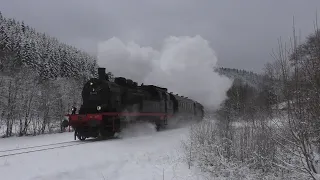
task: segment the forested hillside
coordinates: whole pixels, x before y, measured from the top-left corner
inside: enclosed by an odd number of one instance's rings
[[[16,133],[20,135],[45,133],[46,132],[56,131],[63,116],[72,105],[79,105],[81,98],[81,87],[83,82],[94,75],[97,66],[95,57],[62,42],[57,39],[46,34],[38,32],[34,29],[25,24],[14,19],[6,18],[0,13],[0,112],[0,135],[10,136]]]
[[[226,76],[232,79],[235,79],[240,80],[245,83],[255,88],[258,88],[261,83],[263,82],[264,76],[260,74],[255,73],[250,71],[243,70],[231,68],[219,67],[220,68],[216,68],[215,71],[222,75]]]
[[[223,119],[227,118],[228,119],[234,121],[245,118],[249,118],[253,119],[255,118],[252,113],[259,112],[259,113],[266,112],[270,112],[273,105],[277,103],[280,97],[278,92],[275,90],[278,89],[274,86],[277,82],[276,80],[269,77],[264,74],[259,74],[252,72],[244,70],[234,69],[221,67],[214,70],[222,75],[226,76],[233,80],[233,84],[231,88],[227,91],[227,98],[220,108],[217,112],[219,117],[223,116]]]

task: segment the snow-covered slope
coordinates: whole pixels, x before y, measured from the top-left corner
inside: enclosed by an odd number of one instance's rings
[[[122,139],[118,139],[92,142],[79,145],[62,148],[24,154],[20,154],[15,156],[0,157],[0,175],[0,179],[21,180],[85,180],[146,180],[180,179],[182,180],[201,179],[200,175],[196,175],[196,170],[189,170],[186,163],[183,162],[184,156],[181,147],[181,140],[187,136],[188,128],[179,128],[181,129],[168,130],[135,137],[125,137]],[[68,141],[73,140],[73,133],[62,133],[64,134],[44,135],[33,137],[28,137],[4,139],[0,139],[0,156],[1,156],[1,150],[53,143]]]

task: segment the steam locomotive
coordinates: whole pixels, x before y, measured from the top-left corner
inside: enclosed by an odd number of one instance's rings
[[[192,118],[194,120],[199,121],[203,120],[204,112],[203,106],[199,103],[186,97],[181,96],[172,93],[168,93],[167,88],[164,88],[152,85],[139,85],[131,80],[123,77],[118,77],[114,78],[114,81],[111,81],[105,72],[105,68],[98,68],[98,78],[92,78],[87,82],[84,85],[82,92],[82,104],[77,114],[76,111],[76,107],[72,107],[72,113],[67,115],[68,120],[63,123],[65,127],[70,126],[75,130],[75,134],[74,138],[83,141],[87,138],[92,137],[96,138],[101,137],[105,138],[114,136],[114,134],[120,131],[129,124],[143,121],[147,121],[155,124],[157,130],[159,130],[166,127],[171,120],[176,119],[174,120],[180,119],[181,121]]]

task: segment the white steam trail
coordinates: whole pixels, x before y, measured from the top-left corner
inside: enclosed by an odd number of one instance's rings
[[[98,62],[99,66],[104,67],[116,76],[121,76],[132,79],[140,84],[152,84],[168,88],[168,91],[191,98],[201,103],[209,109],[216,109],[222,101],[226,98],[226,91],[231,87],[232,81],[228,78],[220,75],[212,70],[217,64],[217,58],[212,48],[211,49],[208,42],[200,36],[189,37],[185,36],[183,37],[170,37],[165,39],[161,50],[156,50],[151,47],[141,47],[137,44],[133,42],[124,43],[119,39],[114,37],[98,45]]]

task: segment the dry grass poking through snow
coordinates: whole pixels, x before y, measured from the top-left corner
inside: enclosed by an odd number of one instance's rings
[[[291,162],[291,165],[300,165],[297,158],[293,156],[284,148],[277,143],[275,138],[280,135],[284,136],[282,127],[281,130],[275,126],[266,126],[267,123],[262,123],[253,125],[249,123],[245,123],[241,126],[226,126],[226,123],[210,120],[206,120],[190,127],[190,133],[188,139],[182,142],[182,144],[185,151],[185,157],[189,167],[196,166],[206,173],[212,178],[231,180],[248,179],[256,180],[257,179],[274,180],[287,179],[307,179],[305,174],[293,170],[285,167],[282,162]]]

